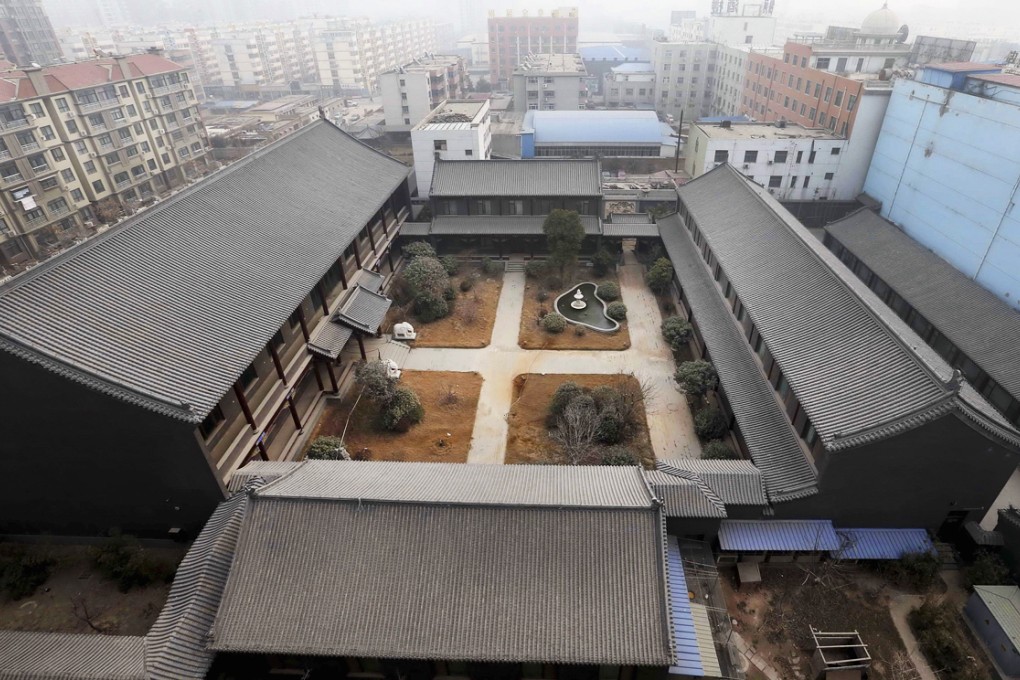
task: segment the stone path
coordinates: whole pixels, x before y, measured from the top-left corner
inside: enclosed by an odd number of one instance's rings
[[[412,350],[403,367],[414,370],[476,371],[484,377],[468,462],[501,464],[504,460],[508,428],[506,418],[511,406],[514,376],[526,373],[562,374],[610,374],[620,372],[631,374],[652,387],[646,410],[652,447],[659,458],[700,456],[700,448],[686,401],[672,380],[673,366],[671,354],[659,332],[660,317],[655,298],[644,285],[642,268],[628,252],[626,263],[618,269],[623,302],[628,306],[628,320],[632,347],[623,351],[527,350],[518,347],[517,340],[524,299],[525,279],[523,272],[505,273],[491,344],[481,349],[416,348]]]

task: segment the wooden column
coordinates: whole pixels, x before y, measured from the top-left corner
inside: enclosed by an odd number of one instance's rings
[[[356,262],[358,269],[361,269],[363,267],[360,254],[360,250],[358,242],[359,239],[356,238],[353,244],[354,254]]]
[[[303,304],[297,308],[297,311],[300,325],[305,342],[308,342],[310,339],[310,335],[306,319],[303,310]]]
[[[327,371],[330,381],[331,388],[333,393],[337,393],[339,389],[338,384],[332,363],[326,363]]]
[[[257,428],[255,420],[245,395],[239,384],[235,382],[233,387],[236,398],[237,398],[243,413],[252,430],[256,430]]]
[[[367,361],[367,356],[363,340],[362,335],[359,331],[355,331],[355,335],[359,348],[362,360]]]
[[[267,349],[272,359],[277,372],[282,381],[286,382],[286,375],[278,353],[271,340],[267,345]]]
[[[292,396],[288,395],[286,402],[292,418],[295,424],[296,429],[301,430],[303,427]]]
[[[324,316],[328,317],[330,313],[328,305],[328,300],[321,282],[321,280],[314,285],[320,297],[321,306],[323,311]]]
[[[395,270],[394,264],[392,256],[392,248],[388,248],[386,253],[387,261],[388,261],[391,273],[396,271]]]
[[[314,359],[311,365],[312,372],[316,380],[317,386],[320,391],[324,391],[324,385],[319,369],[320,362]]]
[[[269,459],[267,451],[264,444],[261,440],[257,443],[257,447],[259,452],[259,457],[264,461],[268,461]]]
[[[344,265],[344,259],[342,255],[338,261],[341,281],[343,289],[346,290],[348,289],[348,283]]]
[[[378,253],[375,240],[373,233],[372,224],[370,223],[366,228],[367,235],[373,252],[378,257]],[[384,229],[385,232],[385,226]]]

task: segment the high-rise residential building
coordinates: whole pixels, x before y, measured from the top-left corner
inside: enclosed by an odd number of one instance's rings
[[[382,97],[385,127],[392,131],[407,131],[416,125],[445,100],[463,98],[467,92],[468,78],[463,58],[456,55],[444,55],[427,54],[379,75],[379,86]]]
[[[740,3],[730,2],[725,8],[718,2],[713,5],[713,12],[708,17],[698,18],[692,12],[672,12],[669,39],[673,42],[715,42],[727,45],[770,45],[774,39],[777,19],[771,14],[775,3]]]
[[[509,9],[504,16],[497,16],[495,12],[490,12],[488,23],[490,80],[494,87],[508,87],[514,70],[530,54],[577,54],[578,20],[578,11],[576,7],[555,9],[547,17],[541,10],[537,16],[530,16],[526,13],[515,17]]]
[[[75,240],[94,233],[98,221],[112,219],[122,212],[182,184],[187,176],[198,169],[194,162],[204,165],[208,145],[189,78],[184,68],[156,54],[139,54],[43,68],[15,69],[8,63],[0,83],[0,188],[0,267],[12,272],[44,258]]]
[[[42,0],[0,0],[0,49],[7,60],[22,67],[27,67],[33,64],[46,65],[55,63],[61,60],[60,46],[50,20],[43,7]]]
[[[651,41],[652,61],[655,68],[656,108],[659,112],[672,115],[678,119],[682,111],[686,121],[692,121],[700,117],[709,115],[713,112],[712,105],[716,89],[717,76],[716,72],[721,47],[716,43],[696,42],[667,42]]]
[[[535,54],[526,58],[512,73],[512,90],[514,94],[513,104],[516,111],[539,110],[577,110],[587,102],[587,72],[579,54]]]

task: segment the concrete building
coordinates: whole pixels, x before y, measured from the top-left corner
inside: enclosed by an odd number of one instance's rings
[[[667,143],[671,130],[659,121],[655,111],[535,111],[526,112],[521,132],[521,158],[544,157],[577,158],[590,157],[656,157],[664,155],[672,156],[676,147]]]
[[[733,116],[740,113],[744,94],[744,86],[747,76],[747,65],[750,49],[745,46],[737,46],[719,45],[716,69],[715,90],[711,105],[711,116]]]
[[[1020,309],[1020,242],[1017,238],[1020,222],[1016,207],[1020,197],[1020,159],[1004,150],[1020,147],[1020,77],[999,72],[999,67],[970,63],[925,67],[916,80],[897,80],[865,184],[865,192],[881,203],[881,215],[900,227],[908,234],[999,297],[1014,309]]]
[[[699,18],[682,13],[674,17],[669,30],[669,41],[674,42],[714,42],[726,45],[771,45],[774,39],[776,26],[776,17],[772,16],[773,4],[768,2],[745,2],[737,3],[729,2],[725,11],[721,3],[716,3],[709,17]]]
[[[0,51],[5,59],[21,67],[30,67],[34,65],[49,65],[61,61],[61,52],[58,39],[41,0],[0,0]]]
[[[537,16],[529,16],[525,13],[515,17],[509,9],[504,16],[497,16],[495,12],[490,12],[488,22],[488,39],[490,76],[489,81],[494,88],[512,88],[512,73],[531,54],[560,54],[575,55],[578,50],[578,11],[576,7],[555,9],[546,17],[541,10]]]
[[[1015,585],[975,585],[974,589],[963,610],[970,622],[971,626],[998,667],[1008,677],[1020,676],[1020,589]]]
[[[716,73],[720,49],[716,43],[670,42],[651,41],[652,61],[655,68],[656,110],[679,119],[681,111],[686,121],[692,121],[699,117],[711,115],[717,82]]]
[[[411,130],[411,140],[418,194],[423,197],[429,195],[435,165],[437,161],[486,160],[491,159],[492,139],[489,115],[489,99],[463,101],[444,101]]]
[[[583,63],[579,55],[568,53],[554,53],[552,54],[534,54],[525,58],[521,64],[514,69],[512,77],[512,88],[514,95],[514,111],[540,110],[578,110],[587,102],[587,74]]]
[[[977,41],[963,40],[933,36],[917,35],[913,40],[908,58],[908,65],[921,65],[963,62],[971,61],[977,47]]]
[[[249,459],[287,460],[322,395],[339,391],[354,365],[344,347],[357,341],[353,354],[364,358],[362,336],[374,334],[390,302],[378,292],[395,262],[388,256],[390,243],[409,212],[408,167],[362,144],[325,121],[316,121],[97,237],[91,243],[43,263],[0,287],[0,373],[20,388],[0,394],[5,416],[20,425],[6,433],[0,456],[8,472],[0,483],[0,533],[100,534],[115,526],[130,534],[160,537],[193,536],[223,497],[231,474]],[[45,477],[42,488],[28,481]]]
[[[603,106],[611,108],[655,109],[655,89],[656,75],[654,66],[647,62],[629,62],[612,67],[610,71],[606,73],[600,86]]]
[[[729,163],[743,175],[765,188],[779,200],[852,200],[860,191],[868,166],[864,162],[854,169],[843,164],[848,141],[824,129],[810,129],[795,125],[723,122],[719,124],[696,123],[691,126],[686,148],[685,169],[693,178],[703,175],[722,163]]]
[[[468,61],[470,65],[474,67],[487,66],[489,62],[489,48],[486,34],[469,34],[462,37],[456,41],[455,46],[458,51],[467,51],[469,55]]]
[[[153,53],[33,69],[4,71],[0,84],[0,122],[0,185],[5,189],[0,196],[0,267],[11,272],[45,258],[78,239],[94,233],[99,221],[109,221],[176,187],[204,166],[208,142],[199,117],[196,99],[186,72],[179,66]]]
[[[415,126],[443,101],[462,99],[467,93],[469,83],[464,61],[460,56],[425,54],[417,59],[379,74],[379,83],[385,119],[384,125],[388,131],[407,131]]]
[[[648,64],[651,56],[650,51],[644,47],[636,47],[619,44],[582,46],[578,49],[587,72],[594,83],[594,87],[590,89],[592,95],[605,95],[603,84],[606,78],[613,69],[624,64],[643,63]]]

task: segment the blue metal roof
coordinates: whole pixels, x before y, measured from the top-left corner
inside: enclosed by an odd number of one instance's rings
[[[522,131],[534,130],[535,144],[573,143],[577,144],[594,143],[637,144],[661,144],[663,134],[657,114],[653,111],[589,111],[585,110],[567,111],[553,111],[534,110],[526,112]]]
[[[676,665],[669,669],[670,674],[680,674],[699,677],[705,675],[698,643],[687,584],[678,543],[676,536],[667,536],[667,559],[669,590],[673,629],[676,648]]]
[[[611,72],[615,73],[654,72],[654,66],[649,62],[627,62],[611,68]]]
[[[650,58],[650,50],[646,48],[629,47],[622,45],[595,45],[595,46],[580,47],[579,52],[583,61],[648,61]]]
[[[722,520],[718,536],[721,548],[727,551],[829,551],[838,550],[842,544],[830,520]]]
[[[829,553],[834,558],[853,560],[887,560],[898,559],[907,554],[922,553],[933,553],[935,549],[925,529],[878,528],[840,529],[835,530],[842,541],[842,547]]]

